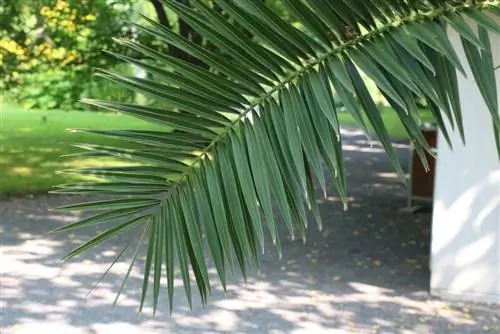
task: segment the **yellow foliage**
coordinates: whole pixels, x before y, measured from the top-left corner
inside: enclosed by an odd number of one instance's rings
[[[2,48],[4,50],[8,53],[12,53],[20,57],[24,56],[25,52],[24,48],[14,41],[8,38],[4,38],[0,39],[0,52]]]
[[[56,3],[56,4],[55,8],[60,11],[62,11],[70,6],[68,4],[66,1],[58,0]]]
[[[55,4],[54,8],[44,7],[40,10],[41,15],[47,18],[46,24],[53,29],[61,29],[71,33],[75,32],[78,28],[75,22],[78,13],[76,9],[71,9],[67,1],[59,0]],[[91,21],[95,21],[96,16],[92,14],[88,14],[84,16],[84,20]]]
[[[29,63],[28,62],[29,67],[34,67],[38,65],[39,63],[40,65],[40,61],[38,59],[34,58],[32,59],[31,59]]]
[[[94,21],[96,20],[96,16],[92,14],[89,14],[85,16],[84,19],[88,21]]]
[[[62,0],[58,0],[55,5],[54,8],[52,8],[45,6],[41,8],[40,13],[41,15],[46,17],[50,19],[52,19],[60,17],[64,14],[67,14],[72,13],[73,16],[69,19],[73,20],[74,18],[75,10],[71,10],[68,3],[67,2]]]
[[[40,14],[44,16],[48,16],[49,14],[49,12],[51,12],[50,8],[46,6],[45,6],[41,8],[40,13]]]
[[[51,54],[51,58],[59,60],[64,58],[66,54],[66,49],[62,47],[60,47],[55,49],[54,49]]]

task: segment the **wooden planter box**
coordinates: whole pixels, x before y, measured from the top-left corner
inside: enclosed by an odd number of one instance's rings
[[[410,162],[408,205],[408,209],[413,209],[415,200],[428,202],[432,202],[434,191],[435,163],[435,157],[427,153],[427,158],[429,167],[429,171],[426,171],[418,155],[414,153],[414,148],[412,147]],[[422,128],[422,132],[429,146],[436,152],[437,142],[437,129],[434,127],[427,127]]]

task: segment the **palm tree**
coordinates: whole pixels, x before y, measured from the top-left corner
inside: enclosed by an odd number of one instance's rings
[[[290,233],[305,238],[307,212],[311,211],[321,229],[321,219],[316,202],[315,185],[326,191],[323,163],[330,173],[339,195],[347,206],[347,190],[335,96],[355,118],[364,130],[373,129],[402,181],[404,177],[380,114],[361,77],[360,71],[372,79],[399,116],[419,155],[424,158],[429,148],[419,129],[416,96],[425,99],[444,137],[450,140],[444,123],[449,122],[464,137],[456,72],[465,72],[446,33],[449,26],[458,32],[475,80],[490,110],[495,133],[500,133],[500,121],[490,43],[488,32],[500,33],[494,18],[500,16],[500,1],[412,0],[282,0],[298,24],[292,24],[282,19],[261,0],[216,0],[217,10],[202,0],[190,0],[191,6],[165,0],[165,4],[196,31],[219,49],[215,52],[207,50],[150,19],[148,26],[137,26],[140,30],[187,53],[205,65],[197,66],[140,44],[125,40],[117,41],[148,58],[138,60],[114,53],[118,58],[141,67],[152,75],[152,79],[130,77],[102,71],[97,74],[137,92],[146,94],[163,103],[164,108],[99,100],[85,100],[92,105],[117,111],[165,126],[164,131],[114,130],[84,130],[89,133],[112,137],[136,145],[135,149],[81,144],[85,156],[113,156],[132,161],[129,166],[89,168],[66,171],[74,174],[98,177],[98,181],[61,186],[56,193],[107,196],[104,200],[67,205],[57,208],[63,211],[92,211],[96,214],[56,229],[62,231],[111,222],[112,226],[68,253],[68,259],[119,234],[140,230],[140,237],[136,246],[131,268],[143,243],[147,243],[141,310],[152,278],[153,304],[156,309],[160,288],[160,280],[164,274],[171,308],[174,288],[174,272],[178,267],[191,305],[191,274],[204,304],[211,290],[204,253],[209,252],[224,289],[228,272],[233,272],[236,262],[244,277],[250,267],[258,265],[266,228],[276,246],[280,248],[276,216],[281,215]],[[113,263],[132,245],[128,242]]]

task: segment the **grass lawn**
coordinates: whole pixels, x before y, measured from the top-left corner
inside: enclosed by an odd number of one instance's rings
[[[70,128],[91,129],[152,129],[157,130],[161,128],[125,115],[111,113],[72,111],[26,111],[18,107],[4,106],[0,116],[0,195],[10,195],[31,193],[45,191],[51,189],[54,185],[74,181],[70,176],[56,173],[57,171],[70,168],[76,168],[106,164],[118,164],[119,160],[76,157],[60,157],[64,155],[76,152],[80,149],[72,147],[69,143],[97,143],[105,145],[112,145],[118,141],[108,138],[79,133],[72,133],[65,130]],[[383,113],[383,117],[387,125],[390,135],[396,138],[405,138],[405,132],[395,113],[392,109],[388,108]],[[339,113],[339,117],[342,123],[348,125],[356,125],[349,113]],[[424,112],[424,119],[428,119],[429,115]]]
[[[160,129],[146,122],[124,115],[112,113],[72,111],[26,111],[21,108],[6,105],[0,113],[0,195],[22,194],[49,190],[55,185],[75,180],[67,175],[55,173],[63,169],[93,166],[104,163],[117,164],[118,160],[75,157],[60,157],[64,155],[80,151],[73,147],[69,143],[97,143],[105,145],[111,145],[119,141],[109,138],[80,133],[72,133],[65,130],[70,128],[75,129]]]

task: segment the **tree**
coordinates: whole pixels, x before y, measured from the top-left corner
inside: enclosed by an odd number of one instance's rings
[[[8,90],[13,97],[28,107],[49,108],[70,106],[76,102],[88,87],[94,67],[109,67],[117,63],[117,59],[104,55],[101,50],[112,50],[124,52],[112,41],[113,37],[133,37],[133,32],[123,22],[132,15],[132,2],[128,0],[109,1],[105,0],[39,0],[37,1],[22,1],[5,4],[0,4],[0,14],[4,19],[0,24],[0,88]]]
[[[157,305],[164,265],[169,298],[172,303],[175,265],[179,266],[188,298],[191,304],[190,266],[202,299],[206,304],[210,289],[203,247],[205,239],[224,288],[227,275],[236,262],[244,276],[251,265],[258,265],[265,227],[279,249],[275,215],[271,202],[275,200],[291,234],[304,237],[308,210],[312,211],[319,227],[322,221],[316,203],[315,184],[326,191],[322,162],[326,164],[340,197],[347,206],[346,173],[343,162],[338,119],[331,87],[363,128],[372,126],[402,181],[404,175],[390,142],[379,111],[361,78],[360,70],[372,79],[399,116],[420,157],[430,150],[419,129],[415,96],[425,99],[444,137],[449,140],[445,120],[452,124],[464,137],[457,83],[457,71],[464,71],[447,35],[446,28],[451,27],[459,33],[476,81],[490,110],[495,133],[500,133],[497,93],[488,31],[499,34],[500,28],[490,16],[500,17],[500,1],[409,1],[403,0],[381,1],[307,0],[283,0],[283,4],[299,24],[291,24],[283,20],[263,2],[250,0],[217,0],[224,16],[200,0],[191,0],[194,9],[170,0],[166,2],[173,11],[201,35],[221,50],[219,54],[207,50],[155,22],[139,29],[186,52],[204,63],[205,67],[196,66],[132,41],[121,40],[121,44],[156,61],[156,65],[116,54],[121,59],[141,67],[154,76],[149,80],[108,73],[102,76],[132,90],[152,96],[170,107],[161,109],[101,100],[86,100],[92,105],[121,112],[165,126],[164,132],[137,130],[84,131],[136,143],[136,149],[87,145],[81,155],[122,157],[133,162],[130,166],[90,168],[67,171],[79,175],[100,177],[103,181],[61,186],[56,193],[115,196],[111,199],[61,206],[61,211],[98,211],[95,215],[68,224],[56,230],[63,231],[114,221],[113,226],[68,253],[68,259],[118,234],[133,230],[142,233],[136,249],[146,240],[147,248],[141,310],[152,274],[153,304]],[[467,24],[467,19],[477,27],[477,33]]]

